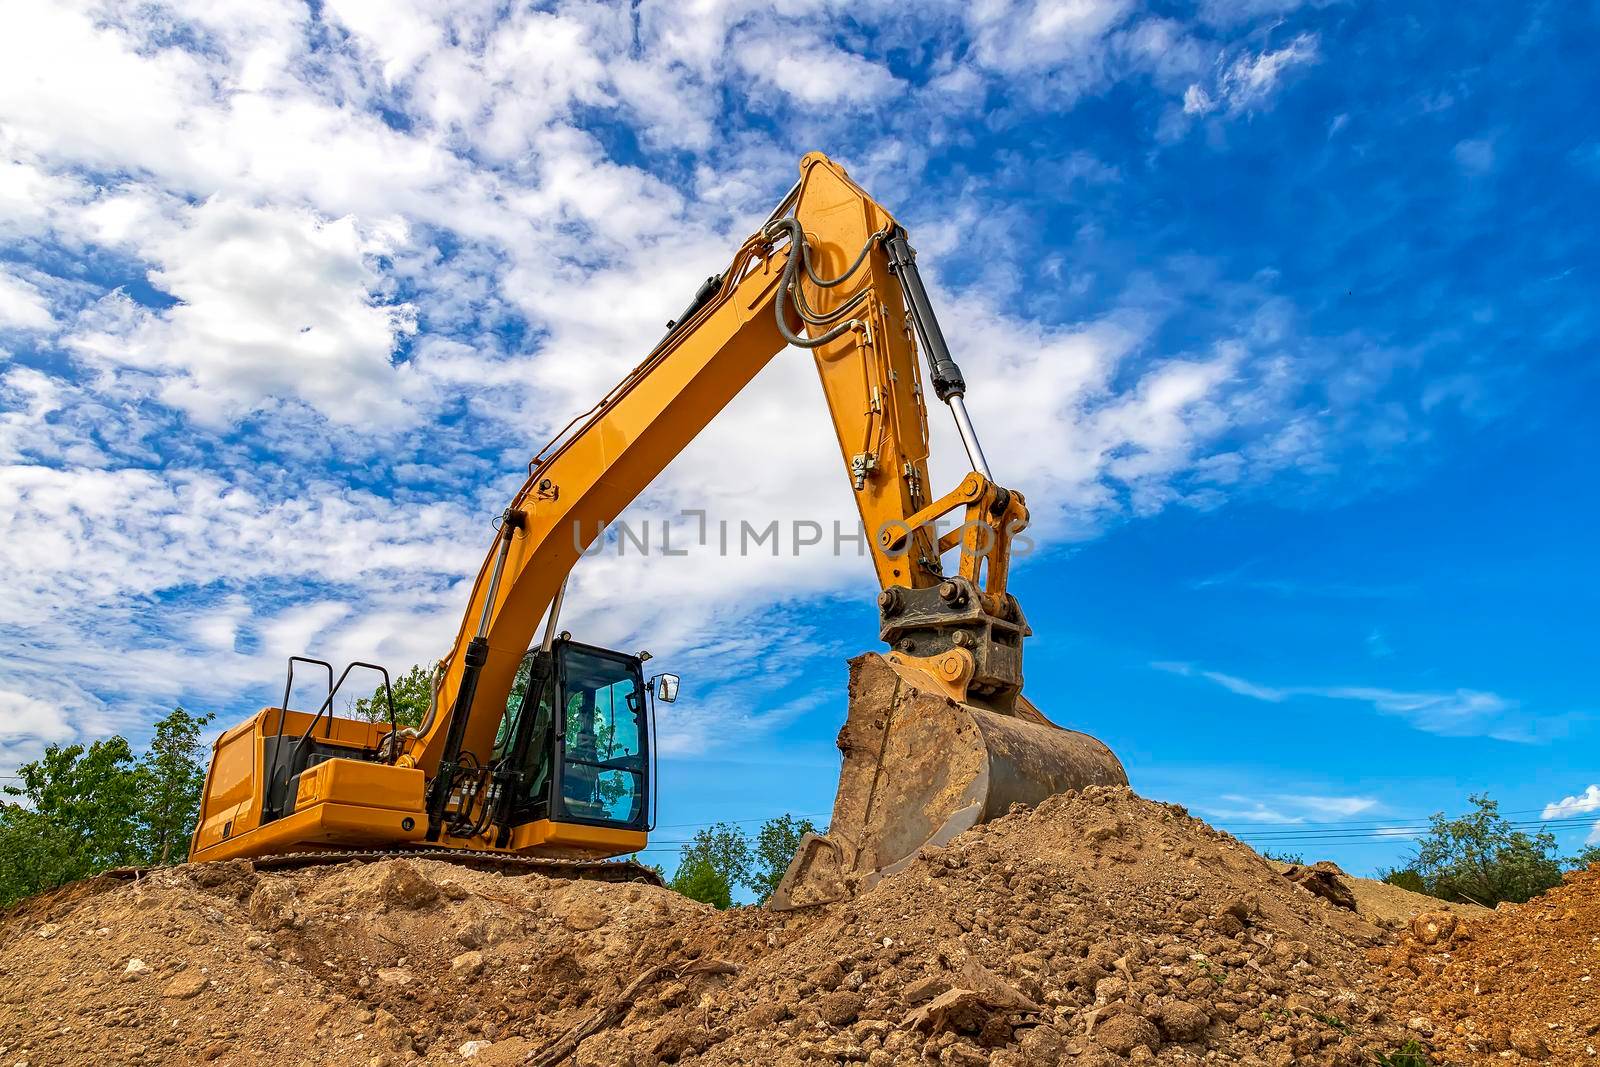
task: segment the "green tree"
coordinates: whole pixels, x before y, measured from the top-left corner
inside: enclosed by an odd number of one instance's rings
[[[113,867],[140,863],[146,858],[141,848],[143,804],[140,774],[127,740],[117,736],[88,745],[50,746],[39,760],[23,765],[17,773],[22,785],[5,787],[4,794],[15,799],[0,802],[0,905]]]
[[[430,705],[433,691],[433,668],[419,664],[411,667],[407,672],[391,682],[395,719],[399,727],[420,727]],[[353,705],[352,716],[371,722],[389,722],[389,709],[381,682],[369,697],[358,698]]]
[[[1561,869],[1553,833],[1528,834],[1515,828],[1498,813],[1498,805],[1486,793],[1469,796],[1475,810],[1452,820],[1439,813],[1431,817],[1429,833],[1419,840],[1411,868],[1419,875],[1429,894],[1446,900],[1473,902],[1490,908],[1503,901],[1522,903],[1560,883]]]
[[[1571,858],[1570,863],[1571,869],[1581,870],[1592,864],[1600,863],[1600,844],[1594,844],[1581,850]]]
[[[776,889],[797,849],[803,834],[818,830],[809,818],[797,819],[789,813],[765,821],[757,833],[751,853],[746,883],[755,895],[758,903],[765,903]]]
[[[1393,868],[1382,874],[1381,881],[1415,893],[1428,894],[1428,886],[1419,872],[1411,868]]]
[[[671,883],[673,888],[692,898],[723,908],[730,906],[733,887],[748,882],[751,860],[750,842],[744,832],[735,824],[720,822],[699,830],[682,846],[678,868]]]
[[[719,909],[726,909],[731,906],[732,887],[727,877],[703,856],[695,855],[681,860],[675,873],[669,884],[672,889],[691,899],[710,904]]]
[[[199,739],[202,729],[212,721],[214,715],[194,716],[179,706],[156,723],[150,745],[137,764],[143,801],[141,815],[146,862],[161,864],[185,857],[188,843],[198,817],[200,799],[205,780],[206,766]]]

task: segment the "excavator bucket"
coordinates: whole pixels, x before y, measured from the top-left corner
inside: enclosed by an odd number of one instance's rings
[[[1095,785],[1127,785],[1125,770],[1107,746],[1088,735],[1055,726],[1020,695],[1011,714],[988,710],[947,697],[928,675],[902,666],[875,652],[851,660],[848,716],[837,741],[844,761],[828,834],[806,834],[769,904],[777,911],[825,904],[852,896],[911,862],[924,847],[940,847],[968,828],[1005,814],[1013,803],[1033,805],[1054,794]]]

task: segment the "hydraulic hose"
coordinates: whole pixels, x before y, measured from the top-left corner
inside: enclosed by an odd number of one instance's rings
[[[854,308],[864,297],[866,289],[854,296],[838,309],[820,316],[810,310],[798,285],[798,274],[803,265],[806,276],[819,287],[832,288],[844,282],[858,270],[873,246],[887,234],[881,231],[870,236],[849,267],[837,278],[827,279],[817,276],[810,262],[809,247],[802,227],[797,219],[790,217],[774,220],[764,228],[764,235],[771,239],[787,233],[790,240],[791,252],[784,266],[775,307],[776,320],[780,333],[787,342],[798,347],[812,349],[836,339],[854,328],[859,320],[852,319],[839,323],[816,337],[801,336],[790,329],[785,312],[786,296],[793,295],[797,313],[805,323],[820,325]]]

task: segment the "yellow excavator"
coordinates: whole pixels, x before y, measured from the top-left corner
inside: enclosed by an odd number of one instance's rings
[[[1067,789],[1127,782],[1122,766],[1097,739],[1052,725],[1021,693],[1023,640],[1031,631],[1007,583],[1012,540],[1028,523],[1023,495],[994,482],[964,405],[965,383],[935,319],[905,228],[828,157],[814,152],[801,160],[799,180],[721,274],[709,279],[649,355],[587,413],[574,420],[529,463],[529,477],[503,512],[453,645],[435,670],[430,708],[418,727],[398,727],[383,672],[389,722],[335,716],[336,697],[358,663],[335,679],[331,663],[292,657],[282,701],[221,735],[214,745],[190,861],[246,858],[265,866],[339,862],[402,851],[542,873],[617,880],[649,877],[648,868],[618,858],[646,847],[655,809],[654,702],[676,699],[677,677],[644,675],[644,658],[575,641],[557,628],[568,575],[588,547],[770,359],[791,346],[813,353],[879,583],[880,639],[889,647],[851,660],[847,717],[838,739],[844,762],[829,831],[804,838],[773,900],[781,908],[839,900],[971,826]],[[953,490],[936,496],[929,485],[927,403],[919,346],[934,396],[952,411],[971,470]],[[314,711],[289,710],[297,665],[326,670],[327,696]]]

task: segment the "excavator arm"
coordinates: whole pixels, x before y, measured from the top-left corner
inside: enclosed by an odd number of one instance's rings
[[[724,273],[711,281],[659,345],[581,421],[541,451],[504,515],[436,687],[434,712],[399,762],[429,771],[435,784],[445,782],[464,751],[484,757],[491,748],[518,666],[583,551],[777,354],[793,343],[812,351],[887,607],[899,616],[955,577],[977,592],[966,615],[986,615],[1009,637],[1015,656],[952,642],[934,669],[962,695],[973,681],[1001,699],[1020,688],[1021,616],[1005,589],[1010,538],[1027,523],[1022,495],[999,488],[977,469],[948,494],[929,495],[927,402],[913,338],[914,327],[931,347],[933,380],[941,400],[960,402],[964,386],[917,277],[913,253],[898,222],[828,158],[815,152],[801,162],[801,179],[767,225],[743,244]],[[945,575],[935,522],[958,510],[964,522],[941,547],[961,550],[959,567]],[[896,639],[908,654],[920,652],[915,636]],[[980,463],[976,440],[968,427],[963,437]],[[966,588],[946,592],[946,602],[967,597]]]

